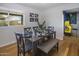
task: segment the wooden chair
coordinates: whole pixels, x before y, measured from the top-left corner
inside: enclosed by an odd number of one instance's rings
[[[33,27],[34,34],[36,37],[38,30],[38,26],[34,26],[36,27]]]
[[[29,46],[33,46],[30,44],[26,44],[23,38],[23,35],[19,33],[15,33],[16,38],[17,42],[17,54],[18,56],[22,54],[24,57],[25,55],[25,53],[30,51],[32,48]]]
[[[56,39],[56,31],[54,31],[54,27],[48,26],[48,28],[46,30],[47,33],[46,33],[49,39],[52,39],[50,38]]]
[[[40,37],[41,41],[40,39],[39,42],[38,41],[37,45],[42,44],[44,39],[43,40],[42,32],[39,31],[39,27],[38,26],[34,26],[36,27],[33,27],[34,35],[38,37]]]
[[[24,35],[29,38],[32,37],[32,33],[33,35],[31,27],[26,27],[28,28],[24,28]]]
[[[25,37],[25,42],[28,46],[28,44],[32,45],[32,43],[28,40],[32,38],[32,34],[33,34],[31,27],[26,27],[28,28],[24,28],[24,35],[26,38]],[[32,46],[29,47],[32,48]]]

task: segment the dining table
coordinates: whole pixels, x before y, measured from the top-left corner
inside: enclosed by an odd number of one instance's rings
[[[24,36],[23,37],[25,41],[26,39],[30,41],[32,44],[32,48],[31,53],[32,51],[32,56],[35,56],[37,51],[36,52],[36,48],[39,44],[37,43],[41,40],[44,40],[41,38],[45,38],[47,35],[44,33],[42,33],[42,36],[38,36],[32,35],[32,37],[27,37],[23,34],[25,33],[20,33]],[[55,33],[57,32],[53,32],[54,36],[54,38],[56,38],[56,34]]]

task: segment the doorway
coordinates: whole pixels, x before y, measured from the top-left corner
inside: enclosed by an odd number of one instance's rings
[[[64,38],[63,36],[64,40],[64,44],[65,43],[64,47],[65,49],[68,48],[69,50],[68,55],[79,55],[79,8],[74,8],[76,9],[65,10],[63,11],[64,19]]]
[[[79,34],[78,36],[79,33],[78,29],[79,31],[79,13],[78,9],[70,9],[72,10],[67,10],[63,11],[64,19],[64,36],[71,37],[76,37],[73,39],[78,39]]]

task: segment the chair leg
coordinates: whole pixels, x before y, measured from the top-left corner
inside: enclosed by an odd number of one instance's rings
[[[57,52],[59,50],[58,47],[58,42],[57,45]]]
[[[23,50],[23,56],[25,56],[25,52]]]
[[[18,48],[17,54],[19,57],[19,50]]]

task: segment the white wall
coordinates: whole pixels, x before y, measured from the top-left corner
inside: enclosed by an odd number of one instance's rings
[[[77,29],[79,29],[79,13],[77,13]],[[79,36],[79,31],[77,31],[77,36]]]
[[[64,23],[63,15],[63,11],[66,10],[72,9],[75,8],[79,8],[79,4],[73,4],[69,3],[71,4],[64,4],[61,6],[56,7],[52,8],[54,7],[48,9],[48,10],[42,12],[45,16],[44,20],[45,19],[46,20],[46,24],[47,26],[50,25],[54,26],[56,31],[56,35],[58,35],[56,37],[61,40],[63,40],[64,33],[63,35],[64,31],[63,33],[64,28],[64,24],[63,21]]]
[[[20,12],[24,14],[24,26],[14,26],[4,27],[0,27],[0,47],[3,46],[8,45],[6,44],[10,44],[16,42],[16,41],[15,37],[14,32],[23,32],[23,27],[29,27],[30,26],[31,27],[37,25],[37,23],[35,22],[31,23],[30,21],[29,23],[29,13],[31,12],[40,14],[39,15],[39,20],[41,20],[40,12],[36,10],[32,9],[28,7],[26,7],[16,4],[0,4],[0,10],[2,10],[12,12]]]
[[[79,13],[77,13],[77,27],[79,30]]]

